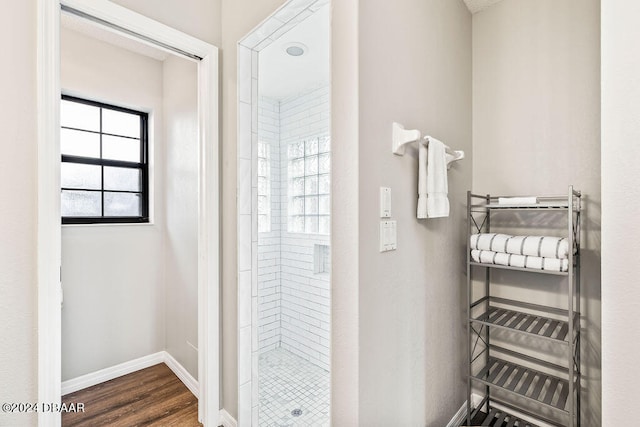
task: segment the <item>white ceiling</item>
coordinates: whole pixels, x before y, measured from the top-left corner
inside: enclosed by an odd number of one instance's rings
[[[327,84],[329,80],[329,5],[323,7],[265,48],[259,53],[259,91],[260,95],[280,100],[321,84]],[[298,57],[293,57],[287,54],[285,50],[291,43],[303,43],[307,48],[305,54]]]
[[[502,0],[463,0],[472,14],[479,12],[501,1]]]

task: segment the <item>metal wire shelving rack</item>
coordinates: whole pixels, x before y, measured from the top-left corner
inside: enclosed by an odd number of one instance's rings
[[[567,271],[540,270],[474,262],[471,256],[471,247],[467,237],[468,342],[467,405],[467,424],[480,413],[486,414],[482,425],[518,427],[538,427],[534,420],[555,426],[580,426],[580,235],[581,193],[569,186],[567,195],[538,197],[537,203],[520,205],[500,204],[496,196],[467,193],[467,227],[469,234],[492,232],[492,217],[497,212],[511,212],[517,214],[521,211],[554,212],[560,222],[565,214],[567,225],[562,237],[567,237],[570,248]],[[560,308],[492,295],[492,272],[497,269],[523,271],[522,280],[526,280],[529,274],[559,275],[566,284],[566,306]],[[551,363],[525,349],[516,351],[494,344],[491,331],[510,331],[511,335],[521,337],[531,343],[542,343],[563,348],[566,355],[563,364]],[[481,401],[473,407],[471,393],[480,390]],[[474,288],[474,279],[479,280]]]

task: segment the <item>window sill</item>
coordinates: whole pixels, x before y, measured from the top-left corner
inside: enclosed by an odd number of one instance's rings
[[[61,224],[62,228],[91,227],[120,227],[124,226],[126,227],[137,226],[142,227],[153,226],[156,224],[151,221],[150,222],[140,223],[102,223],[80,224]]]

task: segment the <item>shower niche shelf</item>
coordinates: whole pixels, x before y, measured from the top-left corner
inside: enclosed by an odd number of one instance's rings
[[[481,425],[525,427],[536,427],[536,421],[560,427],[580,426],[580,236],[581,194],[570,186],[566,196],[538,197],[538,203],[522,205],[501,204],[496,196],[467,193],[467,223],[468,227],[467,250],[468,325],[467,425],[481,414],[486,414]],[[495,233],[507,220],[507,226],[513,226],[513,215],[519,226],[532,226],[524,223],[537,213],[518,214],[522,211],[544,211],[546,228],[560,229],[560,238],[566,238],[568,248],[566,272],[474,262],[470,240],[473,233]],[[537,275],[557,275],[560,284],[557,288],[565,295],[558,295],[561,308],[503,297],[516,292],[517,288]],[[512,270],[509,277],[516,278],[518,284],[501,281],[499,297],[495,295],[495,276],[498,270]],[[482,398],[475,408],[470,405],[476,393]],[[544,360],[552,349],[551,355],[558,364]]]

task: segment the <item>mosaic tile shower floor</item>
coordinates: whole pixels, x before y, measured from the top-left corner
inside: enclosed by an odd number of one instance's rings
[[[278,348],[259,355],[259,400],[260,404],[259,413],[259,427],[299,427],[330,426],[329,412],[330,396],[329,391],[330,383],[329,372],[281,348]],[[300,416],[295,416],[291,413],[297,409],[301,410]]]

